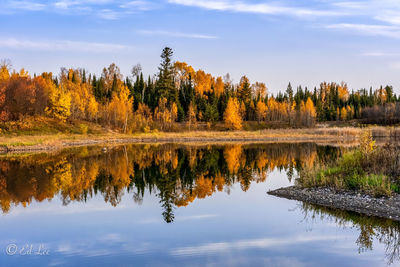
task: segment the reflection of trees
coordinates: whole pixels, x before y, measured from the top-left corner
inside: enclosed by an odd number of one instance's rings
[[[355,242],[358,246],[360,253],[368,250],[372,250],[374,239],[375,239],[380,243],[384,245],[387,262],[389,265],[397,261],[400,261],[400,223],[392,220],[368,216],[346,211],[332,209],[305,203],[303,203],[301,207],[306,219],[313,219],[317,218],[324,220],[332,221],[343,228],[349,227],[356,228],[360,233],[358,238]]]
[[[313,164],[319,158],[326,157],[326,148],[318,147],[314,144],[258,144],[256,145],[198,146],[160,145],[137,145],[117,147],[112,149],[107,153],[100,153],[97,147],[78,149],[73,149],[54,155],[43,154],[26,157],[8,157],[0,159],[0,205],[4,213],[8,212],[12,205],[28,205],[34,200],[39,201],[51,199],[59,193],[65,205],[73,201],[86,201],[96,195],[102,195],[104,200],[114,206],[119,204],[125,192],[130,193],[136,203],[142,203],[145,192],[154,193],[159,197],[165,221],[170,222],[174,219],[173,211],[175,207],[186,206],[196,199],[202,199],[210,196],[218,191],[228,191],[233,184],[239,183],[243,191],[248,190],[253,182],[266,182],[268,172],[275,169],[284,170],[293,176],[294,171]],[[336,150],[327,152],[335,154]]]

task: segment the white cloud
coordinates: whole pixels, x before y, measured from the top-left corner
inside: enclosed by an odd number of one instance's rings
[[[29,11],[40,11],[53,12],[71,15],[85,15],[89,14],[107,20],[115,20],[127,15],[138,12],[148,11],[158,7],[159,6],[149,1],[140,0],[130,1],[94,0],[59,0],[46,4],[30,1],[24,1],[4,1],[4,5],[0,10],[0,14],[14,14],[20,10]]]
[[[219,38],[217,36],[200,34],[194,33],[186,33],[176,32],[157,30],[141,30],[137,32],[140,34],[154,36],[164,36],[182,38],[202,39],[215,39]]]
[[[209,243],[197,246],[185,247],[172,249],[169,253],[176,256],[195,255],[201,255],[213,253],[218,253],[235,249],[242,250],[240,249],[259,248],[265,248],[272,247],[285,246],[318,241],[340,240],[345,238],[342,236],[314,236],[302,236],[283,238],[266,238],[262,239],[242,240],[231,242],[225,242]]]
[[[361,24],[356,24],[342,23],[340,24],[335,24],[327,25],[326,28],[331,29],[345,30],[352,31],[367,35],[374,36],[381,36],[395,38],[400,38],[400,27],[388,25],[383,25]]]
[[[40,11],[45,9],[46,7],[46,5],[45,4],[29,1],[12,1],[8,2],[8,7],[12,9],[17,9],[31,11]]]
[[[115,20],[119,19],[122,14],[113,10],[109,9],[103,9],[99,11],[98,10],[97,16],[103,19],[110,20]]]
[[[361,56],[372,57],[399,57],[400,55],[400,53],[394,53],[378,52],[366,52],[360,55],[363,55]]]
[[[3,47],[15,49],[30,49],[34,50],[55,51],[71,51],[90,52],[94,53],[105,52],[112,52],[124,50],[131,48],[131,47],[125,45],[117,44],[106,43],[86,42],[66,40],[27,40],[23,40],[12,38],[0,38],[0,47]]]
[[[333,16],[344,15],[343,13],[335,12],[337,11],[320,10],[298,7],[281,6],[281,5],[266,3],[248,3],[240,1],[232,1],[222,0],[218,1],[202,0],[168,0],[169,3],[174,4],[202,8],[211,10],[224,11],[238,12],[243,13],[253,13],[273,15],[288,15],[301,17],[306,16]]]
[[[354,2],[348,1],[346,2],[341,2],[333,3],[333,6],[344,8],[351,9],[363,9],[367,7],[367,3],[365,2]]]
[[[150,2],[138,0],[136,1],[131,1],[120,5],[120,8],[132,10],[145,11],[151,10],[157,7],[156,6],[156,5]]]
[[[396,25],[400,25],[400,15],[399,13],[391,12],[386,12],[386,14],[382,15],[378,15],[374,17],[375,19],[381,21],[391,24]]]

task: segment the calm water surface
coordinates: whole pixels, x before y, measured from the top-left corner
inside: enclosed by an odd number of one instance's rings
[[[334,159],[342,153],[343,149],[313,144],[258,144],[252,145],[198,146],[166,145],[136,145],[111,148],[104,152],[99,146],[67,150],[61,153],[24,156],[3,156],[0,161],[0,266],[249,266],[399,266],[399,224],[392,221],[373,218],[345,212],[325,209],[267,195],[269,190],[293,184],[298,170]]]

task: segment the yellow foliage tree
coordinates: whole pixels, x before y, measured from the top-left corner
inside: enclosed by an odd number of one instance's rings
[[[228,101],[227,107],[224,114],[224,120],[225,126],[229,129],[231,129],[238,130],[242,128],[242,118],[239,109],[241,108],[237,99],[231,97]]]
[[[263,101],[259,100],[257,104],[256,111],[256,113],[258,121],[259,122],[263,120],[265,120],[267,113],[267,107],[265,103]]]
[[[171,110],[171,122],[175,122],[177,119],[178,109],[176,103],[174,103],[176,102],[172,103]]]
[[[211,92],[212,78],[211,74],[208,74],[206,73],[202,70],[198,70],[195,75],[195,91],[198,95],[202,96],[207,92]]]
[[[267,88],[265,84],[266,83],[257,82],[256,83],[252,85],[253,92],[254,92],[256,97],[260,98],[264,98],[267,94]]]
[[[221,96],[223,94],[224,90],[224,83],[222,79],[222,77],[217,77],[217,78],[214,84],[214,92],[217,97]]]
[[[345,107],[342,107],[341,111],[340,112],[340,117],[342,121],[348,120],[347,119],[347,111]]]
[[[244,102],[240,102],[240,110],[239,108],[240,114],[243,120],[246,116],[246,106]]]
[[[315,124],[316,114],[316,110],[314,105],[313,102],[309,96],[304,107],[304,109],[302,105],[301,108],[303,111],[303,122],[305,126],[310,127],[314,125]],[[302,103],[303,105],[303,102]]]
[[[0,82],[6,81],[10,78],[10,74],[8,68],[6,64],[2,64],[0,67]]]
[[[159,101],[158,105],[155,110],[154,113],[155,120],[160,124],[162,131],[172,124],[171,113],[167,106],[167,99],[165,98],[161,98]]]
[[[48,108],[47,106],[45,110],[47,114],[61,120],[65,121],[71,114],[70,107],[71,109],[71,96],[69,92],[66,92],[59,87],[57,87],[50,81],[46,79],[46,83],[48,87],[49,97]]]
[[[142,131],[146,132],[150,131],[150,125],[152,122],[152,114],[150,108],[146,105],[140,102],[137,110],[135,113],[134,122],[136,126],[136,129],[142,130]]]
[[[123,84],[119,91],[119,93],[115,93],[112,98],[111,102],[108,104],[107,111],[109,118],[109,122],[116,127],[121,127],[125,133],[127,131],[128,121],[132,114],[132,109],[133,99],[130,94],[128,87]]]
[[[193,124],[196,124],[196,110],[193,104],[193,102],[190,102],[188,112],[188,116],[189,132],[191,128],[192,123]]]
[[[90,96],[88,101],[87,108],[86,113],[87,111],[87,116],[89,120],[96,120],[97,122],[99,107],[99,105],[94,96],[92,96],[94,95]]]
[[[174,64],[175,80],[175,82],[176,88],[180,88],[181,82],[189,79],[190,76],[193,80],[195,77],[195,72],[192,66],[188,65],[187,63],[183,62],[176,61]]]

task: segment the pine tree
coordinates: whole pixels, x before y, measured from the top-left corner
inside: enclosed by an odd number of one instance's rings
[[[251,89],[249,79],[245,76],[241,77],[241,78],[238,90],[238,100],[241,102],[245,102],[243,103],[247,104],[250,102],[251,98]]]
[[[162,52],[161,57],[161,61],[159,69],[159,73],[157,85],[156,90],[157,88],[158,98],[166,98],[170,102],[177,102],[177,91],[175,87],[173,74],[173,67],[172,60],[173,52],[171,48],[165,47]]]

